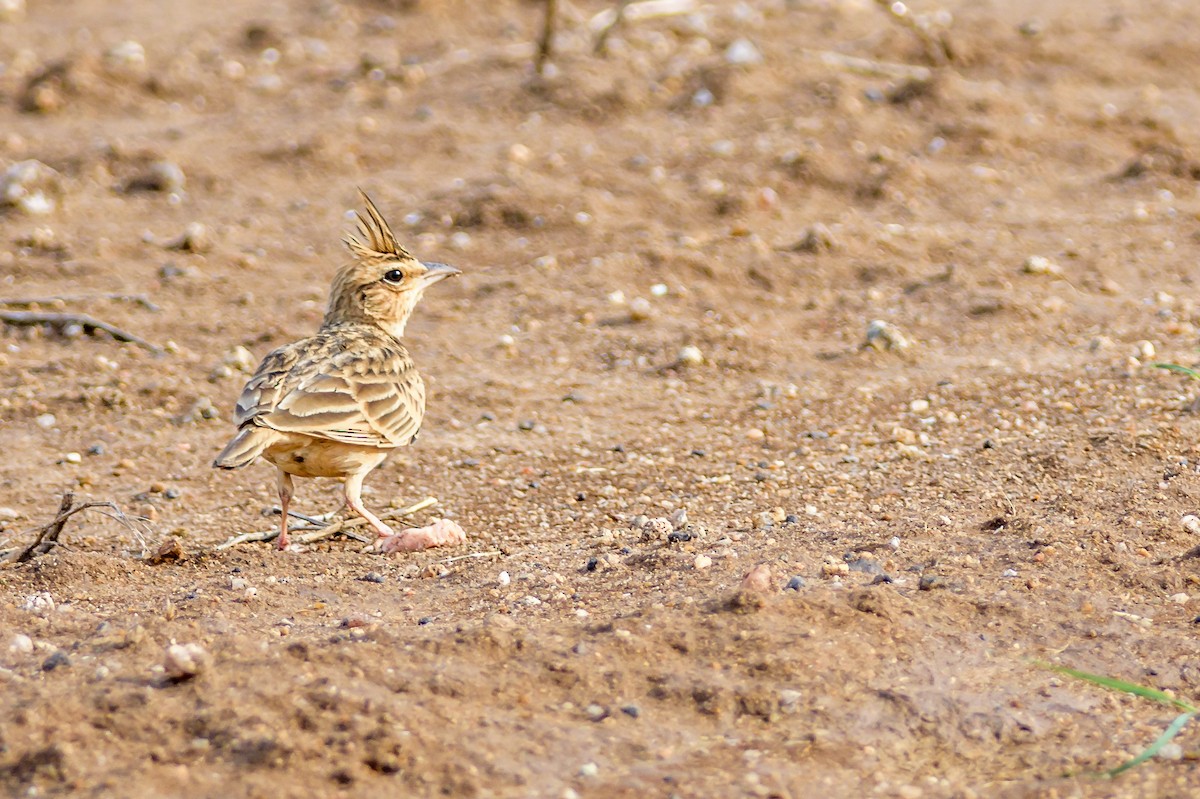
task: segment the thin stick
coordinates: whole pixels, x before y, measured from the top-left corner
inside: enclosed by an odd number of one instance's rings
[[[296,539],[298,543],[310,543],[328,538],[340,533],[363,543],[369,543],[370,539],[349,530],[366,525],[367,521],[359,516],[337,521],[320,528],[295,528],[289,532],[300,532]],[[279,528],[240,534],[213,548],[216,551],[222,551],[244,543],[274,540],[279,534]],[[382,520],[398,520],[412,515],[437,504],[438,500],[433,497],[428,497],[414,505],[383,515]],[[300,515],[289,512],[289,516]]]
[[[22,298],[0,299],[0,305],[7,306],[27,307],[34,305],[54,305],[59,303],[76,302],[84,302],[94,300],[103,300],[127,302],[138,304],[147,310],[155,312],[161,310],[159,306],[150,300],[146,294],[103,293],[95,295],[66,295],[37,298]]]
[[[930,26],[915,17],[905,3],[892,0],[875,0],[876,5],[886,12],[895,21],[902,26],[907,28],[919,39],[933,63],[941,67],[952,60],[952,54],[944,34],[935,33]]]
[[[498,556],[504,553],[500,550],[471,553],[450,557],[437,561],[437,563],[450,563],[462,560],[468,559],[490,557]]]
[[[94,334],[98,329],[106,332],[119,341],[136,344],[156,354],[160,354],[162,349],[135,335],[86,314],[61,313],[26,311],[0,311],[0,322],[16,326],[34,326],[47,325],[57,328],[61,333],[68,325],[78,325],[89,334]]]
[[[49,551],[56,545],[68,519],[75,514],[89,509],[101,507],[111,509],[116,513],[118,520],[127,523],[126,519],[118,507],[113,502],[85,502],[74,506],[74,493],[69,491],[64,494],[56,517],[39,531],[33,542],[23,548],[18,547],[7,554],[3,562],[7,564],[20,564]]]
[[[535,61],[535,71],[539,77],[544,75],[545,66],[552,53],[553,40],[557,19],[557,0],[545,0],[545,12],[542,31]]]
[[[805,54],[816,58],[826,65],[865,75],[927,81],[932,78],[932,72],[928,67],[878,61],[847,55],[833,51],[807,50]]]
[[[596,38],[593,51],[595,55],[605,55],[607,48],[607,42],[612,32],[622,24],[625,18],[625,13],[627,8],[633,0],[620,0],[611,21],[603,27]]]

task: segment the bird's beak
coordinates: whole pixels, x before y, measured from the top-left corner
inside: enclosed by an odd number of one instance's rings
[[[425,263],[426,271],[422,278],[423,282],[428,285],[438,282],[444,279],[461,273],[461,270],[449,265],[440,263]]]

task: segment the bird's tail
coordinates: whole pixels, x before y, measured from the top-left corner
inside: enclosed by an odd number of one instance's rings
[[[249,424],[241,430],[220,453],[213,463],[214,468],[229,469],[234,469],[242,467],[252,462],[269,446],[275,441],[277,433],[271,429]]]

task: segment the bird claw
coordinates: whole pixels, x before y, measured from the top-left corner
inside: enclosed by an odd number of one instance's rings
[[[372,550],[385,553],[400,552],[413,552],[434,547],[459,544],[467,542],[467,535],[456,522],[446,519],[441,519],[425,527],[408,529],[391,535],[381,535],[371,547]]]

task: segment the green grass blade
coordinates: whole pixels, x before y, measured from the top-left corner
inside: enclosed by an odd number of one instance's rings
[[[1119,766],[1104,772],[1107,777],[1114,777],[1146,761],[1158,753],[1162,747],[1171,741],[1196,714],[1194,711],[1179,715],[1158,738],[1148,748],[1132,759]]]
[[[1185,375],[1195,380],[1200,380],[1200,373],[1196,370],[1177,364],[1169,363],[1158,362],[1151,364],[1154,367],[1174,372]]]
[[[1176,698],[1156,689],[1108,677],[1053,664],[1046,664],[1051,670],[1113,690],[1138,696],[1165,704],[1169,704],[1189,713],[1200,713],[1200,709],[1182,700]]]

